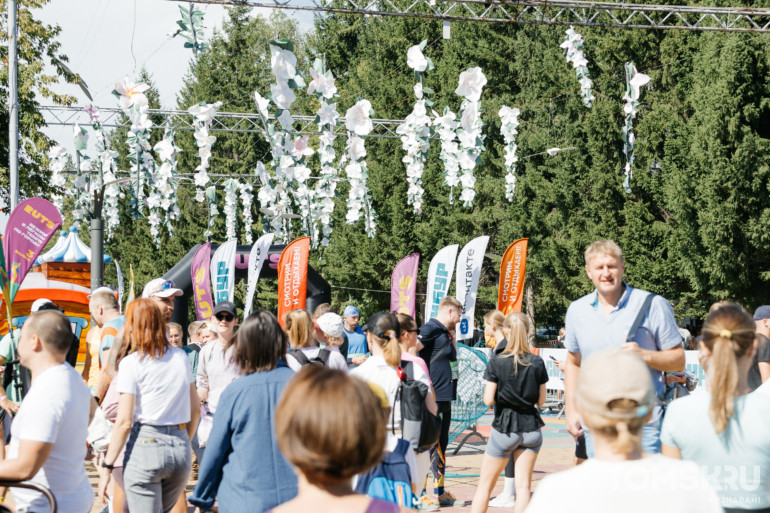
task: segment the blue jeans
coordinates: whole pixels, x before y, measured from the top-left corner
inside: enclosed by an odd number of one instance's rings
[[[642,448],[644,452],[651,454],[656,454],[660,453],[661,444],[660,435],[662,417],[658,417],[658,419],[650,422],[643,427],[642,434]],[[588,429],[584,427],[585,437],[586,451],[589,458],[594,458],[595,453],[593,440]]]
[[[189,479],[192,461],[190,442],[186,431],[180,430],[177,425],[167,426],[156,426],[133,424],[126,447],[123,473],[126,499],[130,511],[146,513],[166,513],[170,511],[179,498]]]

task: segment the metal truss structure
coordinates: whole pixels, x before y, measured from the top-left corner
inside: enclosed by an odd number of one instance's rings
[[[660,5],[569,0],[526,0],[516,1],[494,0],[407,0],[403,1],[393,0],[183,0],[198,3],[340,13],[438,19],[450,21],[465,21],[633,28],[749,32],[770,32],[770,9],[749,7],[715,7],[672,5]]]
[[[227,132],[260,133],[265,135],[265,128],[259,115],[254,113],[217,112],[210,129],[211,132]],[[42,106],[38,109],[48,126],[70,126],[74,125],[89,126],[91,122],[87,112],[82,107]],[[178,130],[194,130],[193,116],[186,111],[155,109],[150,109],[148,113],[151,117],[164,116],[164,122],[157,126],[166,126]],[[401,120],[373,119],[374,130],[366,137],[385,138],[399,138],[395,131],[398,126],[404,122]],[[99,108],[102,126],[106,128],[131,127],[129,123],[119,115],[123,112],[118,108]],[[316,116],[294,116],[295,126],[300,128],[295,132],[305,135],[320,135],[314,120]],[[335,133],[341,136],[348,135],[343,124],[337,126]]]

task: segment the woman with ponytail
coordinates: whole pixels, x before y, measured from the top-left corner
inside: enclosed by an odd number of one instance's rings
[[[507,315],[502,328],[507,343],[504,350],[491,358],[484,376],[487,382],[484,393],[484,403],[495,408],[495,415],[481,468],[479,481],[473,500],[471,513],[481,513],[487,510],[490,495],[501,472],[513,453],[516,478],[516,492],[515,513],[523,512],[529,501],[532,472],[542,443],[541,427],[544,426],[537,407],[545,402],[548,377],[543,360],[530,352],[527,337],[528,322],[525,315],[517,312]]]
[[[396,315],[385,312],[380,312],[371,316],[368,320],[365,327],[367,342],[372,355],[362,364],[351,371],[351,375],[380,386],[386,393],[393,412],[388,422],[388,429],[401,429],[401,423],[400,402],[396,400],[400,379],[397,369],[401,366],[401,355],[402,351],[399,339],[401,328]],[[431,384],[430,378],[419,365],[414,365],[414,379],[423,383],[430,388]],[[426,405],[431,413],[436,414],[436,402],[429,393],[426,397]]]
[[[718,492],[724,509],[728,513],[748,511],[770,512],[770,400],[760,393],[750,393],[748,375],[756,345],[755,323],[750,315],[740,306],[728,303],[711,312],[705,321],[701,334],[700,349],[706,361],[709,391],[690,395],[674,401],[668,408],[661,432],[662,452],[666,456],[691,460],[704,468]]]
[[[649,455],[642,451],[642,429],[650,418],[656,403],[656,397],[648,367],[638,355],[619,349],[609,349],[594,354],[582,364],[576,392],[577,405],[584,423],[591,431],[594,441],[595,457],[572,469],[547,476],[538,486],[526,513],[548,513],[567,510],[571,513],[644,513],[656,511],[670,511],[678,513],[721,513],[721,509],[717,495],[697,466],[691,462],[673,460],[659,454]]]

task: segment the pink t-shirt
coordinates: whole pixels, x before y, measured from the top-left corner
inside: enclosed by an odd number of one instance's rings
[[[430,376],[428,368],[424,360],[420,357],[407,352],[402,352],[401,359],[405,361],[410,361],[415,363],[421,367],[425,372],[430,380]]]

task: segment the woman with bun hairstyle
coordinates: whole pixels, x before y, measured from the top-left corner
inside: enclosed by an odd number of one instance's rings
[[[279,446],[285,457],[294,467],[298,476],[298,493],[296,498],[270,511],[274,513],[395,513],[401,511],[397,505],[354,493],[352,486],[352,477],[373,468],[382,459],[386,438],[386,412],[380,400],[367,384],[340,371],[317,365],[307,365],[300,370],[286,388],[276,411],[276,432]],[[345,405],[345,414],[340,414],[339,405]]]
[[[507,341],[505,349],[491,358],[484,376],[485,380],[484,401],[488,406],[495,406],[495,415],[480,472],[479,480],[471,509],[472,513],[486,512],[490,495],[501,472],[513,453],[516,470],[516,488],[518,499],[515,504],[515,512],[520,513],[525,509],[529,500],[532,473],[542,442],[541,428],[544,424],[540,417],[537,406],[545,403],[546,393],[545,384],[548,378],[543,360],[530,351],[527,338],[528,321],[525,315],[517,312],[507,315],[503,325],[503,332]]]
[[[760,392],[750,393],[748,375],[757,342],[754,319],[741,307],[730,303],[721,306],[709,314],[702,328],[700,346],[706,365],[709,390],[696,393],[673,401],[667,409],[661,432],[662,452],[666,456],[694,461],[704,469],[719,494],[725,512],[770,511],[770,400]]]
[[[505,319],[504,314],[498,310],[491,310],[484,315],[483,319],[484,335],[487,348],[496,348],[505,340],[505,336],[503,333],[503,326]],[[505,348],[504,343],[500,349]]]
[[[550,513],[560,511],[575,513],[646,513],[658,511],[670,511],[680,513],[719,513],[721,509],[717,495],[695,463],[670,459],[660,454],[650,455],[642,451],[642,429],[650,418],[656,403],[656,397],[648,367],[638,355],[619,349],[608,349],[594,354],[583,363],[576,390],[577,406],[585,425],[591,430],[595,446],[595,457],[574,468],[547,476],[537,487],[526,513]]]

